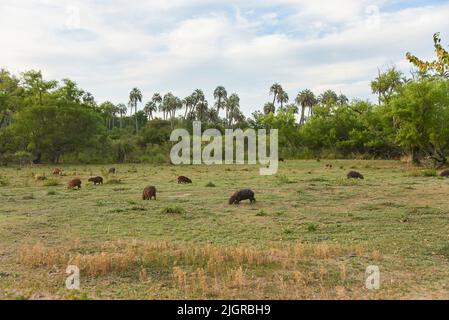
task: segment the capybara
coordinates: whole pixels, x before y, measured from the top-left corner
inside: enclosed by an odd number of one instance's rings
[[[192,182],[192,180],[187,177],[183,176],[179,176],[178,179],[178,183],[186,183],[191,184]]]
[[[95,177],[93,177],[89,179],[88,178],[88,182],[92,182],[95,184],[93,185],[101,184],[102,186],[103,182],[103,178],[99,176]]]
[[[350,179],[364,179],[364,176],[360,173],[356,171],[351,171],[347,174],[347,178]]]
[[[56,168],[55,170],[54,168],[53,175],[62,175],[63,172],[62,169]]]
[[[284,162],[285,160],[285,159],[281,157],[280,159],[279,157],[279,162]]]
[[[235,204],[239,204],[241,200],[242,201],[245,200],[250,200],[250,203],[255,203],[256,201],[255,196],[254,198],[254,193],[252,190],[248,189],[243,189],[237,192],[236,192],[230,197],[229,202],[230,205]]]
[[[145,188],[143,192],[143,200],[151,200],[154,196],[154,200],[156,200],[156,188],[154,186],[150,186],[146,188]]]
[[[449,177],[449,170],[446,170],[442,172],[440,174],[441,177]]]
[[[110,168],[109,171],[110,174],[115,174],[116,173],[116,169],[114,168]]]
[[[81,189],[81,185],[82,183],[80,179],[72,179],[74,180],[70,180],[67,185],[69,189],[76,188]]]

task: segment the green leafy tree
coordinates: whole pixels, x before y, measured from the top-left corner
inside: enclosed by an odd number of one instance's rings
[[[447,161],[446,157],[449,146],[449,103],[449,81],[443,81],[425,80],[408,83],[400,88],[398,94],[392,97],[390,105],[392,115],[396,120],[399,128],[396,137],[398,143],[404,148],[410,152],[413,162],[417,164],[422,164],[424,160],[431,160],[433,165],[438,166],[444,165]]]

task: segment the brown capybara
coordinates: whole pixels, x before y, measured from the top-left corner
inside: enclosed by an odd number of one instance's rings
[[[58,168],[57,168],[53,170],[53,175],[61,175],[63,174],[63,170]]]
[[[115,174],[116,173],[116,169],[114,168],[110,168],[108,172],[111,174]]]
[[[81,189],[81,185],[82,183],[80,179],[72,179],[74,180],[70,180],[67,185],[69,189],[71,189],[76,188]]]
[[[93,177],[89,179],[88,178],[88,182],[92,182],[95,184],[93,185],[101,184],[102,186],[103,182],[103,178],[99,176],[95,177]]]
[[[156,200],[156,188],[153,186],[148,186],[150,187],[146,187],[143,192],[143,200],[151,200],[154,196],[154,200]]]
[[[252,190],[248,189],[243,189],[237,192],[236,192],[230,197],[229,202],[230,205],[235,204],[239,204],[241,200],[242,201],[245,200],[250,200],[250,203],[255,203],[256,201],[255,196],[254,198],[254,193]]]
[[[356,171],[351,171],[347,174],[347,178],[350,179],[364,179],[364,176],[360,173]]]
[[[179,176],[178,179],[178,183],[184,183],[191,184],[192,182],[192,180],[187,177],[183,176]]]
[[[440,177],[449,177],[449,170],[446,170],[440,173]]]

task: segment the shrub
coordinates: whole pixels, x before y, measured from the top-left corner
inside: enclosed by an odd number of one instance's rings
[[[48,181],[44,183],[44,186],[50,187],[52,186],[56,186],[60,185],[59,181],[55,180],[51,179],[53,180],[48,180]]]
[[[166,214],[184,214],[185,212],[185,211],[182,207],[178,206],[169,206],[162,209],[161,213]]]
[[[9,181],[4,177],[0,176],[0,187],[3,186],[7,186],[9,183]]]
[[[121,184],[123,183],[122,179],[114,178],[110,179],[107,182],[107,184],[113,184],[118,185],[116,184]]]

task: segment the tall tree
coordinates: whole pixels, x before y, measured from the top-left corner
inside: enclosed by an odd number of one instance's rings
[[[317,100],[314,94],[311,90],[307,89],[305,89],[298,94],[295,100],[296,103],[300,106],[301,106],[301,110],[300,125],[303,125],[305,122],[305,110],[308,108],[310,115],[312,115],[313,106],[315,106],[317,102]]]
[[[121,103],[117,105],[117,109],[119,114],[120,114],[120,128],[123,128],[122,119],[123,121],[123,116],[126,115],[127,111],[127,106],[125,104]]]
[[[281,110],[283,108],[284,104],[288,103],[289,99],[289,98],[288,94],[284,91],[283,91],[279,93],[277,97],[277,102],[280,103]]]
[[[380,70],[378,77],[371,82],[371,86],[372,92],[378,95],[378,102],[380,106],[382,102],[388,103],[389,100],[403,82],[403,76],[401,72],[397,70],[394,67],[381,74]]]
[[[57,81],[44,81],[41,71],[30,70],[30,71],[23,73],[22,75],[24,83],[25,94],[26,94],[35,98],[34,103],[36,105],[43,105],[43,96],[53,89],[57,88]]]
[[[406,55],[407,59],[418,69],[420,74],[424,77],[434,77],[438,79],[449,79],[449,52],[445,50],[441,44],[441,40],[440,33],[435,33],[433,37],[435,51],[437,59],[433,61],[425,61],[420,59],[413,55],[409,51]]]
[[[270,113],[274,114],[276,110],[274,104],[270,102],[268,102],[264,105],[263,110],[264,114],[266,115]]]
[[[146,103],[144,108],[143,110],[147,117],[151,120],[153,119],[153,114],[157,111],[157,107],[155,102],[151,101],[150,101]]]
[[[136,117],[138,104],[140,102],[142,102],[143,96],[141,92],[138,88],[133,88],[130,93],[129,96],[130,105],[134,108],[135,114],[135,123],[136,135],[138,132],[138,122],[137,115]]]
[[[225,105],[225,102],[227,98],[227,93],[226,89],[222,86],[219,86],[215,89],[214,94],[214,98],[217,100],[216,105],[217,110],[217,114],[219,114],[220,109],[223,109]]]
[[[235,93],[232,93],[227,100],[227,105],[226,107],[228,111],[227,118],[227,122],[228,126],[232,125],[233,120],[240,110],[240,100],[239,96]]]
[[[283,89],[281,85],[277,83],[274,83],[270,88],[270,95],[273,95],[273,105],[275,105],[275,103],[277,100],[278,95],[282,93],[283,91]]]

